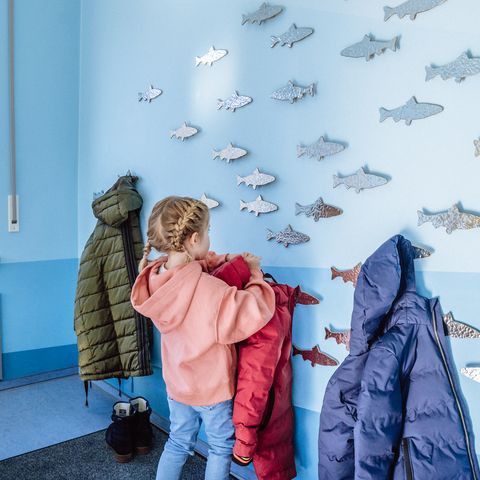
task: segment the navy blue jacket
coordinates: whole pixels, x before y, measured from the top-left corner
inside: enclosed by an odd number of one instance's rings
[[[359,275],[354,297],[350,354],[331,377],[326,390],[320,420],[319,443],[319,480],[362,480],[366,479],[387,480],[480,480],[480,476],[467,409],[459,388],[457,376],[445,337],[442,312],[438,299],[429,299],[416,294],[413,247],[409,241],[399,235],[385,242],[364,264]]]

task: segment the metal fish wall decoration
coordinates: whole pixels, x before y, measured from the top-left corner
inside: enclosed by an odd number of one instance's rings
[[[169,133],[170,138],[174,137],[183,141],[184,141],[185,138],[189,138],[193,136],[198,133],[198,129],[194,127],[189,126],[188,127],[186,122],[184,122],[183,125],[175,130],[171,130]]]
[[[234,92],[230,97],[225,100],[219,99],[217,101],[217,108],[218,110],[224,107],[227,111],[229,110],[233,112],[237,109],[245,106],[252,102],[252,98],[247,96],[243,96],[239,95],[237,91]]]
[[[195,66],[197,67],[201,64],[207,65],[211,67],[213,63],[219,60],[228,54],[228,51],[223,49],[215,49],[214,46],[211,46],[207,53],[202,56],[195,56]]]
[[[246,209],[250,212],[254,212],[256,217],[261,213],[270,213],[274,211],[278,210],[278,206],[274,204],[264,200],[260,194],[254,201],[250,202],[245,202],[240,199],[240,210]]]
[[[293,22],[288,31],[280,35],[276,36],[271,36],[271,48],[275,47],[278,42],[282,46],[286,45],[291,48],[295,42],[301,41],[310,35],[313,34],[314,30],[313,28],[305,27],[297,27]]]
[[[267,228],[267,240],[275,239],[277,243],[282,243],[286,248],[290,245],[295,245],[305,243],[311,240],[309,236],[300,232],[296,231],[289,224],[285,229],[278,232],[274,232]]]
[[[307,146],[297,145],[297,158],[305,154],[311,158],[315,158],[318,160],[322,160],[325,156],[329,156],[334,155],[344,150],[345,146],[339,143],[326,141],[322,135],[317,141]]]
[[[337,175],[333,175],[333,189],[342,184],[345,185],[347,189],[354,188],[357,194],[362,190],[366,189],[375,188],[384,185],[388,183],[388,179],[380,176],[371,174],[367,174],[363,168],[361,168],[355,172],[355,174],[343,177]]]
[[[394,37],[392,40],[386,41],[381,41],[375,40],[373,36],[366,34],[361,41],[350,46],[341,51],[342,56],[354,58],[363,58],[367,61],[371,60],[375,55],[379,55],[383,53],[388,49],[395,52],[397,48],[398,37]]]
[[[470,58],[467,52],[465,52],[452,62],[442,66],[426,66],[426,82],[440,75],[443,80],[454,78],[456,82],[460,83],[468,76],[476,75],[480,73],[480,58]]]
[[[479,139],[475,139],[473,143],[474,143],[475,149],[475,155],[476,157],[480,156],[480,137]]]
[[[419,103],[413,95],[403,106],[390,110],[384,108],[380,108],[380,123],[391,116],[396,123],[401,120],[405,120],[405,125],[411,125],[412,121],[426,118],[442,112],[443,111],[443,107],[439,105],[427,103]]]
[[[414,259],[419,259],[426,258],[431,256],[431,252],[425,249],[419,247],[413,246],[414,252]]]
[[[260,5],[260,6],[256,11],[251,13],[242,15],[242,25],[249,23],[253,24],[257,23],[260,25],[267,20],[271,19],[278,15],[282,12],[284,8],[278,5],[270,5],[265,2]]]
[[[468,378],[475,381],[480,383],[480,367],[467,367],[465,368],[461,368],[461,373]]]
[[[453,316],[452,312],[449,312],[442,317],[447,327],[449,336],[456,338],[480,338],[480,330],[479,330],[462,322],[456,321]]]
[[[334,338],[337,344],[344,344],[348,352],[350,349],[350,345],[351,329],[338,332],[332,332],[329,328],[325,327],[325,339]]]
[[[356,287],[358,276],[360,272],[362,265],[360,261],[354,268],[346,271],[341,271],[334,267],[331,267],[332,279],[333,280],[338,277],[342,278],[344,283],[351,282],[355,288]]]
[[[204,203],[210,209],[215,208],[219,206],[219,202],[213,199],[207,197],[205,193],[203,193],[200,199],[200,201]]]
[[[273,182],[277,179],[273,176],[265,173],[261,173],[257,167],[251,175],[243,177],[237,175],[237,186],[243,183],[248,186],[252,186],[253,189],[255,189],[259,186],[263,186]]]
[[[301,289],[298,285],[295,289],[295,304],[308,305],[315,305],[320,303],[319,299],[301,290]]]
[[[304,361],[309,361],[312,367],[315,367],[315,365],[326,366],[336,366],[340,363],[336,359],[325,353],[321,351],[318,345],[314,346],[311,350],[306,350],[300,349],[294,345],[292,345],[293,349],[293,356],[297,355],[301,355]]]
[[[231,160],[235,160],[244,156],[248,153],[245,149],[238,147],[234,147],[231,141],[227,146],[227,147],[219,151],[213,150],[212,155],[213,159],[219,158],[226,161],[228,164]]]
[[[319,197],[314,203],[305,206],[295,203],[295,215],[304,214],[308,217],[313,216],[315,223],[321,218],[327,218],[341,215],[343,212],[343,210],[333,206],[324,203],[322,197]]]
[[[163,93],[161,89],[155,88],[151,85],[147,88],[145,92],[139,92],[138,95],[138,100],[139,102],[143,100],[143,101],[148,102],[150,103],[151,101],[159,96]]]
[[[422,13],[434,8],[435,7],[440,5],[447,0],[408,0],[395,7],[391,7],[387,6],[384,7],[384,20],[386,21],[392,16],[397,14],[399,18],[403,18],[408,14],[411,20],[415,20],[416,16],[420,13]]]
[[[459,209],[457,205],[453,205],[447,212],[436,214],[426,214],[421,211],[417,211],[418,217],[418,227],[427,222],[431,222],[435,228],[445,227],[447,234],[451,234],[454,230],[461,229],[465,230],[480,227],[480,216],[462,212]]]
[[[276,90],[269,96],[273,99],[283,101],[288,101],[293,104],[297,100],[303,98],[303,96],[308,94],[313,97],[315,94],[315,83],[311,84],[307,87],[296,86],[290,79],[287,84],[287,85]]]

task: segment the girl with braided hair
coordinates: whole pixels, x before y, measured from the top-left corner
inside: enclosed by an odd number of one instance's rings
[[[232,420],[232,399],[235,393],[236,353],[234,344],[247,338],[262,328],[272,317],[275,307],[275,294],[264,280],[260,267],[260,258],[248,253],[242,254],[244,261],[235,262],[239,276],[245,279],[246,286],[242,290],[208,274],[237,256],[232,254],[218,255],[209,251],[209,212],[205,204],[193,198],[170,196],[155,204],[148,222],[147,241],[139,268],[140,272],[132,289],[131,302],[137,311],[151,319],[161,334],[162,372],[166,384],[171,423],[170,435],[158,464],[157,480],[180,480],[185,461],[193,452],[200,426],[203,421],[209,445],[209,452],[205,476],[205,480],[227,480],[229,476],[234,435]],[[166,254],[151,262],[147,260],[152,248]]]

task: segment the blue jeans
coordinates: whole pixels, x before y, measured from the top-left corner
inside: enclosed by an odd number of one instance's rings
[[[234,429],[232,421],[232,410],[233,406],[232,399],[209,406],[189,406],[168,398],[171,425],[169,438],[166,443],[158,465],[156,480],[180,480],[183,467],[189,455],[194,455],[194,448],[201,423],[203,421],[209,446],[207,463],[205,475],[205,480],[227,480],[229,476],[232,451],[234,443]]]

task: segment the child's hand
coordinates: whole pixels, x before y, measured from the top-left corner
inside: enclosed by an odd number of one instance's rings
[[[260,265],[261,257],[253,255],[254,254],[247,252],[243,252],[242,255],[245,261],[251,270],[260,268]]]

